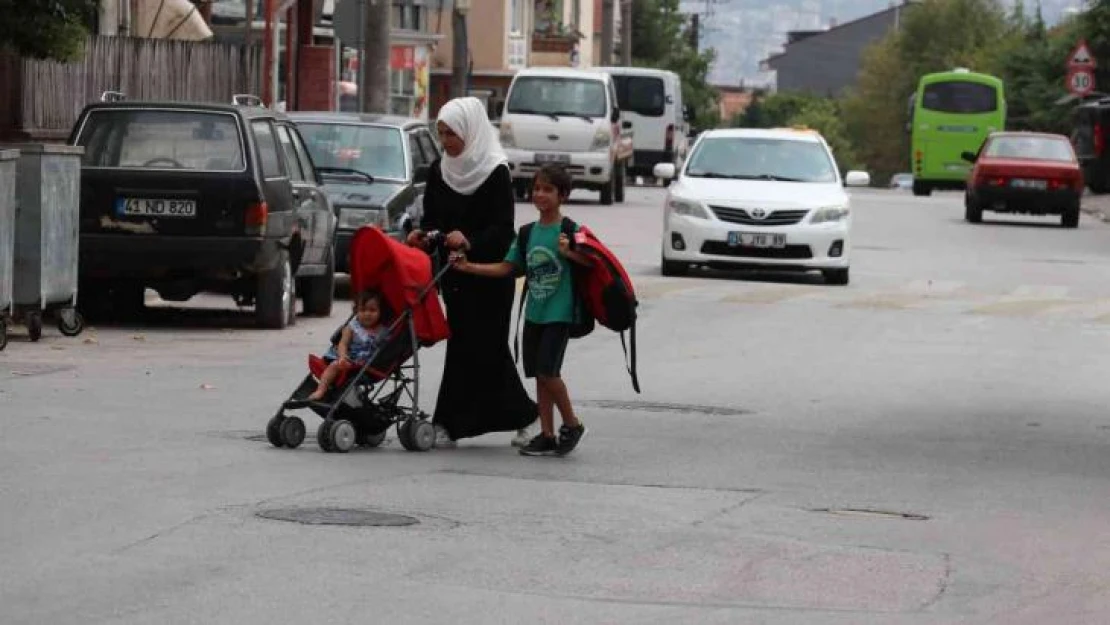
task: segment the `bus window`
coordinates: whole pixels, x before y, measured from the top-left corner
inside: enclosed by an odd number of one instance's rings
[[[992,86],[976,83],[958,81],[933,83],[925,87],[922,97],[922,109],[945,113],[971,114],[992,112],[1000,109],[996,89]]]

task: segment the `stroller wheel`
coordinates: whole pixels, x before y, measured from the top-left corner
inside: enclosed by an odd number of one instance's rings
[[[358,444],[364,447],[375,448],[380,446],[384,441],[388,431],[383,431],[376,434],[372,434],[364,432],[358,435]]]
[[[280,436],[284,444],[291,449],[294,449],[301,445],[305,438],[306,430],[303,420],[298,417],[288,417],[278,427]]]
[[[266,436],[268,441],[275,447],[280,448],[284,446],[280,430],[282,423],[287,419],[283,415],[279,414],[270,419],[266,427]]]
[[[409,451],[428,451],[434,446],[435,438],[435,431],[434,427],[430,422],[422,420],[416,420],[411,418],[404,421],[399,430],[399,437],[405,449]]]
[[[324,419],[317,430],[317,441],[319,448],[325,452],[332,452],[336,450],[332,447],[331,438],[331,429],[335,422]]]
[[[339,420],[332,425],[330,433],[331,444],[334,450],[343,453],[350,451],[355,445],[356,432],[352,422],[345,420]]]

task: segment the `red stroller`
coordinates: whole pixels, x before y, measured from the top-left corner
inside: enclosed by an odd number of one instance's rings
[[[406,450],[425,451],[434,446],[435,430],[427,415],[419,409],[419,348],[430,346],[449,337],[449,328],[438,297],[437,284],[449,267],[448,262],[440,262],[438,271],[433,275],[432,260],[427,253],[395,241],[378,228],[363,227],[352,238],[350,257],[351,290],[355,293],[365,289],[375,289],[383,294],[387,308],[396,315],[388,325],[387,340],[366,362],[344,371],[322,401],[307,400],[328,363],[322,357],[309,355],[309,373],[266,426],[267,439],[276,447],[296,448],[304,441],[306,431],[304,421],[298,417],[285,415],[287,410],[309,409],[324,419],[317,430],[317,442],[324,452],[347,452],[355,446],[376,447],[383,443],[389,426],[396,425],[398,438]],[[343,325],[331,337],[332,345],[337,344]],[[441,246],[436,244],[437,258],[445,258]],[[441,241],[440,237],[430,234],[429,241]]]

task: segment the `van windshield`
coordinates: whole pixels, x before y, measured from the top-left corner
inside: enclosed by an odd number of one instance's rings
[[[506,109],[508,113],[590,117],[607,117],[605,83],[600,80],[539,76],[517,78],[514,82]]]
[[[646,117],[660,117],[664,115],[665,107],[665,97],[664,82],[661,78],[644,76],[614,76],[619,107],[623,111],[634,112]]]

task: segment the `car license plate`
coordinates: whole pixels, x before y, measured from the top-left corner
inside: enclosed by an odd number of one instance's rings
[[[553,163],[566,164],[570,163],[570,156],[567,154],[559,154],[537,153],[535,156],[535,160],[537,164],[544,164]]]
[[[1031,179],[1024,179],[1016,178],[1011,181],[1011,186],[1015,188],[1043,190],[1047,187],[1047,183],[1045,180]]]
[[[728,244],[734,247],[739,246],[761,248],[784,248],[786,245],[786,234],[729,232]]]
[[[173,217],[180,218],[191,218],[196,216],[196,200],[140,198],[118,198],[116,202],[116,213],[121,216]]]

